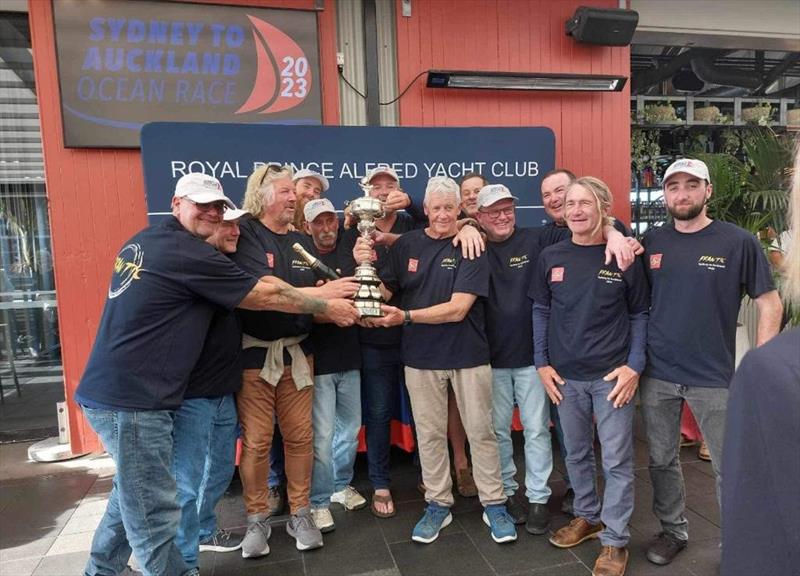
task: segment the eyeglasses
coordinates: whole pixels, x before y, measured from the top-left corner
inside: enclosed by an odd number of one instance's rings
[[[223,215],[228,208],[227,204],[223,202],[199,203],[187,197],[182,198],[189,202],[196,207],[199,211],[204,212],[210,212],[215,211]]]
[[[481,210],[481,213],[485,214],[492,220],[498,220],[501,214],[507,217],[513,216],[514,212],[514,206],[501,209],[489,210]]]
[[[259,188],[262,186],[267,175],[271,173],[278,173],[282,171],[292,169],[288,164],[281,164],[277,162],[269,162],[265,164],[266,168],[259,183]]]

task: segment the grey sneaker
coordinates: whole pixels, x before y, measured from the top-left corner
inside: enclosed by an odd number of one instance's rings
[[[223,553],[230,552],[240,549],[242,545],[243,537],[219,528],[216,532],[199,542],[199,552],[210,551],[219,552]]]
[[[323,541],[322,534],[315,524],[311,511],[309,507],[304,507],[299,509],[296,513],[292,515],[286,526],[287,533],[296,540],[296,548],[301,551],[315,549],[323,546]]]
[[[248,517],[248,527],[244,539],[241,544],[242,554],[242,558],[257,558],[269,554],[269,548],[268,541],[271,534],[271,528],[266,519],[262,514],[261,516]]]

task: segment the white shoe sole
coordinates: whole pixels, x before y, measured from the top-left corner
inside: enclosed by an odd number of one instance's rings
[[[449,513],[447,517],[443,521],[438,531],[430,538],[425,538],[418,536],[412,535],[412,540],[416,542],[427,544],[431,543],[437,539],[442,529],[450,525],[452,521],[452,514]]]
[[[199,545],[199,552],[216,552],[223,553],[232,552],[241,549],[242,545],[241,543],[235,547],[227,547],[212,545]]]
[[[268,543],[267,543],[264,549],[260,551],[253,553],[245,551],[242,547],[242,557],[246,559],[249,558],[257,558],[265,556],[269,554],[270,550]]]
[[[491,531],[491,525],[488,517],[485,511],[482,516],[483,521],[490,529],[490,534],[493,540],[497,543],[503,543],[515,541],[517,540],[517,536],[516,532],[512,535],[507,536],[500,538],[496,537]]]

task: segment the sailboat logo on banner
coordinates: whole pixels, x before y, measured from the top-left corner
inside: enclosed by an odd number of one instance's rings
[[[298,44],[278,28],[264,21],[248,15],[253,27],[253,35],[257,59],[257,71],[253,89],[247,100],[236,112],[237,114],[250,113],[268,114],[285,111],[301,104],[311,90],[312,77],[307,57]]]

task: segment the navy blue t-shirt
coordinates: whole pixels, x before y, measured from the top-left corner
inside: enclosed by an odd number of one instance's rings
[[[185,399],[198,398],[211,398],[236,393],[242,385],[242,354],[241,341],[242,337],[241,324],[236,311],[217,309],[211,321],[199,360],[192,371],[185,394]]]
[[[491,363],[493,368],[519,368],[533,365],[532,301],[529,296],[530,285],[535,272],[540,249],[539,245],[542,228],[516,228],[511,236],[503,242],[488,242],[486,252],[490,269],[490,281],[489,296],[486,301],[486,325],[491,354]]]
[[[206,334],[216,307],[232,311],[256,285],[257,279],[243,271],[208,243],[190,233],[172,216],[143,230],[129,240],[117,255],[107,299],[91,355],[75,396],[76,402],[83,405],[128,410],[171,410],[180,407],[190,374],[200,356]]]
[[[411,324],[403,327],[402,356],[404,365],[419,369],[454,369],[467,368],[488,364],[490,360],[489,347],[485,329],[484,300],[489,291],[489,268],[487,259],[484,255],[474,260],[463,259],[460,247],[453,247],[452,238],[432,239],[422,229],[407,232],[395,243],[390,253],[388,265],[381,270],[381,278],[388,289],[394,294],[400,293],[399,307],[404,310],[422,309],[449,301],[454,293],[474,294],[478,297],[463,321],[440,324]]]
[[[315,375],[321,375],[360,369],[360,348],[358,326],[339,327],[332,323],[315,323],[311,335],[314,352],[314,369]],[[312,252],[324,263],[332,269],[341,271],[341,276],[353,276],[355,267],[352,252],[358,233],[356,229],[340,230],[335,250],[326,254],[321,254],[316,249]]]
[[[615,262],[605,266],[605,244],[585,246],[566,240],[545,249],[540,255],[535,279],[531,287],[534,303],[550,307],[550,313],[547,340],[550,363],[562,377],[584,381],[593,380],[605,376],[610,370],[627,363],[631,343],[629,315],[647,312],[649,305],[649,288],[641,259],[637,258],[625,272],[621,272]]]
[[[647,366],[646,374],[659,379],[688,386],[711,387],[727,387],[734,372],[736,323],[743,292],[754,298],[775,289],[769,265],[758,241],[753,235],[735,225],[713,220],[707,227],[695,233],[679,233],[672,223],[648,231],[643,241],[646,250],[645,264],[652,288],[652,306],[648,325]]]
[[[359,328],[360,338],[362,345],[380,348],[396,348],[400,346],[402,334],[402,326],[387,328]],[[390,231],[391,233],[401,235],[417,228],[413,218],[405,212],[397,212],[397,217]],[[380,278],[382,268],[386,266],[391,248],[386,246],[375,246],[375,253],[377,260],[373,262]],[[399,306],[399,295],[393,295],[392,299],[387,304],[394,306]]]
[[[236,252],[230,256],[242,269],[257,277],[266,276],[273,276],[283,280],[296,287],[310,287],[316,285],[316,277],[308,264],[292,249],[292,245],[297,242],[310,252],[314,250],[312,241],[307,235],[297,232],[278,234],[271,231],[257,219],[252,217],[246,217],[240,220],[240,236]],[[272,341],[288,337],[310,334],[313,322],[313,316],[308,314],[294,314],[282,312],[239,310],[244,333],[264,341]],[[266,357],[266,348],[253,347],[243,351],[243,365],[245,369],[262,368]],[[312,350],[311,342],[307,339],[302,342],[303,349],[309,354]]]

